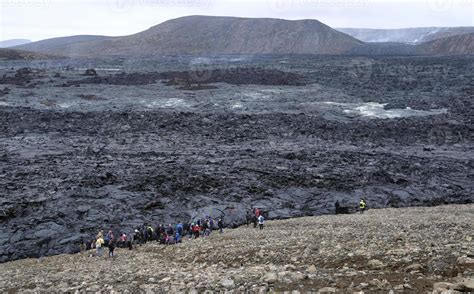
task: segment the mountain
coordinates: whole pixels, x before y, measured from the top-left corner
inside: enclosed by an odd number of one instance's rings
[[[292,21],[279,19],[196,16],[188,16],[164,22],[145,31],[132,35],[120,37],[86,36],[78,36],[46,40],[16,47],[20,49],[67,56],[130,55],[138,56],[143,55],[196,54],[334,54],[343,53],[363,43],[359,40],[335,30],[316,20],[300,20]]]
[[[446,38],[436,40],[421,44],[417,46],[419,51],[424,54],[448,55],[461,54],[474,54],[474,33],[470,33],[468,34],[458,35]]]
[[[343,28],[336,29],[342,32],[350,35],[364,42],[392,42],[415,43],[421,43],[443,38],[474,32],[474,27],[427,27],[425,28],[417,28],[395,29],[377,29]]]
[[[4,59],[13,60],[24,60],[45,59],[53,59],[58,57],[43,53],[24,51],[22,50],[17,50],[6,48],[0,48],[0,60]]]
[[[10,39],[12,40],[8,40],[0,41],[0,48],[5,48],[22,45],[26,44],[31,43],[31,41],[26,39]]]
[[[59,53],[58,55],[68,56],[73,55],[81,48],[83,47],[87,48],[87,44],[91,42],[110,39],[111,37],[104,36],[88,35],[76,35],[78,36],[63,37],[48,39],[30,43],[25,45],[15,46],[14,49],[17,49],[35,52],[54,54]]]

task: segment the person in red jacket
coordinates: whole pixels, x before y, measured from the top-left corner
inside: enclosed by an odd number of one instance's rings
[[[196,238],[198,238],[200,234],[200,231],[201,229],[199,225],[195,224],[193,228],[194,236]]]

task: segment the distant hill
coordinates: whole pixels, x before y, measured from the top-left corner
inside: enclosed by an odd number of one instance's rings
[[[422,44],[417,46],[420,53],[427,54],[443,55],[464,54],[474,54],[474,33],[470,33],[468,34],[458,35],[446,38],[436,40]]]
[[[18,50],[7,48],[0,48],[0,60],[2,59],[15,60],[24,60],[45,59],[52,59],[57,58],[57,56],[53,56],[48,54]]]
[[[190,16],[167,21],[137,34],[120,37],[88,36],[79,36],[51,39],[16,47],[15,48],[45,53],[70,56],[95,56],[114,55],[127,56],[181,54],[338,54],[343,53],[363,43],[350,36],[335,30],[316,20],[301,20],[293,21],[278,19],[198,16]]]
[[[12,40],[8,40],[0,41],[0,48],[6,48],[31,43],[31,41],[26,39],[10,39]]]
[[[77,35],[79,36],[62,37],[43,40],[23,45],[12,47],[15,49],[17,49],[35,52],[54,54],[66,56],[77,55],[76,52],[81,50],[79,48],[87,48],[89,43],[91,42],[109,39],[112,37],[103,36],[89,35]]]
[[[365,42],[391,42],[414,43],[421,43],[443,38],[469,33],[474,33],[474,27],[428,27],[424,28],[417,28],[395,29],[370,29],[348,28],[342,28],[336,29]]]

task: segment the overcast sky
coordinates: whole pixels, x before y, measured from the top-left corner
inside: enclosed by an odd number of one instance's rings
[[[212,15],[254,17],[272,17],[288,19],[317,19],[333,27],[399,28],[433,26],[474,26],[474,0],[276,0],[0,0],[0,40],[19,38],[38,40],[55,37],[82,34],[106,35],[115,36],[137,33],[169,19],[189,15]]]

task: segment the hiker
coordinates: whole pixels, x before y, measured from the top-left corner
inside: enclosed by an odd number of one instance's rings
[[[105,246],[108,246],[108,242],[112,239],[114,239],[114,236],[112,230],[109,230],[109,231],[106,236],[104,240],[105,242]]]
[[[176,226],[176,232],[179,233],[180,236],[183,235],[184,227],[182,223],[180,221]]]
[[[102,239],[102,234],[99,234],[97,239],[96,240],[95,244],[96,246],[96,253],[98,257],[101,257],[102,255],[102,247],[104,244],[105,243],[103,237]]]
[[[141,240],[142,240],[144,244],[146,244],[148,240],[148,233],[147,226],[145,223],[141,229]]]
[[[252,220],[253,222],[254,228],[257,228],[258,220],[258,219],[255,214],[252,216]]]
[[[209,220],[209,227],[211,232],[213,231],[215,227],[214,224],[215,226],[214,221],[215,220],[211,217]]]
[[[88,251],[92,249],[93,247],[93,245],[94,241],[92,240],[88,241],[86,243],[86,251]]]
[[[361,214],[363,214],[364,210],[365,212],[366,207],[366,203],[364,199],[361,199],[359,203],[359,209]]]
[[[123,248],[126,246],[127,240],[127,236],[125,232],[123,232],[120,236],[118,241],[117,244],[118,247]]]
[[[218,225],[219,233],[221,233],[222,235],[223,231],[223,220],[221,219],[218,220]]]
[[[209,236],[209,232],[208,221],[207,219],[203,221],[202,226],[203,236],[205,237]]]
[[[172,224],[169,224],[169,225],[166,232],[167,235],[172,236],[174,235],[174,230]]]
[[[147,230],[147,234],[148,240],[146,241],[152,241],[153,239],[154,231],[151,225],[148,225]]]
[[[174,238],[174,243],[177,244],[182,242],[181,236],[182,235],[178,233],[180,232],[176,232],[175,239]]]
[[[249,226],[252,221],[252,211],[251,209],[247,211],[246,218],[246,222],[248,228]]]
[[[335,204],[335,214],[339,214],[340,210],[340,205],[338,199]]]
[[[193,235],[194,223],[192,223],[189,225],[188,232],[189,239],[191,239]]]
[[[264,223],[264,219],[263,215],[260,215],[258,218],[258,222],[260,230],[263,230]]]
[[[116,240],[113,239],[109,240],[108,246],[109,252],[109,258],[113,258],[114,256],[115,245],[115,241]]]
[[[166,245],[166,241],[167,237],[166,233],[162,233],[164,234],[161,234],[161,239],[159,240],[159,244],[162,245]]]
[[[255,208],[255,215],[258,219],[259,217],[261,213],[260,214],[260,209],[259,208]]]
[[[195,224],[193,228],[194,237],[197,238],[199,237],[200,233],[200,226],[196,224]]]

